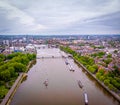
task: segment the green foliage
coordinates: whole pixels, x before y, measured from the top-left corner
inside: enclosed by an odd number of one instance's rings
[[[0,96],[1,100],[7,93],[8,91],[9,90],[4,87],[6,86],[0,86]]]
[[[11,86],[17,77],[20,71],[21,72],[25,72],[27,68],[28,63],[32,60],[36,58],[36,55],[34,54],[27,54],[17,53],[13,53],[11,54],[6,57],[7,58],[6,60],[8,61],[3,61],[5,58],[3,55],[0,55],[0,56],[2,59],[2,60],[0,63],[0,98],[3,98],[7,92],[8,90],[6,89],[7,85],[6,87],[6,82],[11,84]]]
[[[112,58],[112,54],[108,54],[107,57],[108,58]]]
[[[109,87],[108,88],[114,91],[117,91],[117,89],[120,90],[120,71],[118,67],[116,66],[114,66],[114,71],[110,71],[106,72],[105,71],[104,69],[99,69],[98,71],[98,67],[99,66],[95,65],[94,60],[94,58],[91,58],[94,57],[100,57],[100,58],[104,56],[106,53],[104,52],[100,52],[92,54],[91,53],[91,57],[90,56],[81,56],[74,51],[72,50],[68,47],[63,47],[62,45],[61,50],[62,50],[73,55],[74,59],[75,59],[85,66],[90,72],[96,74],[96,78],[103,82],[104,82],[105,85]],[[111,59],[112,55],[110,53],[108,56],[107,54],[107,59],[104,60],[104,61],[106,65],[110,63],[112,61],[112,57]]]
[[[96,69],[91,66],[89,66],[88,69],[91,73],[95,73]]]
[[[15,77],[16,75],[14,67],[10,66],[9,66],[8,70],[10,73],[11,77]]]
[[[116,45],[114,41],[109,41],[108,44],[109,44],[113,47],[117,46]]]
[[[105,70],[104,69],[100,69],[98,72],[102,75],[104,74]]]
[[[67,53],[69,53],[73,55],[73,57],[77,55],[77,53],[69,48],[70,47],[66,47],[60,46],[60,49],[66,52]]]
[[[2,61],[0,62],[0,66],[4,65],[5,63],[6,62]]]
[[[7,63],[1,66],[0,67],[0,72],[5,70],[9,68],[8,67]]]
[[[79,46],[84,46],[85,44],[84,43],[80,43]]]
[[[96,73],[96,72],[98,68],[98,66],[94,64],[95,65],[89,66],[87,66],[87,69],[92,73]]]
[[[5,84],[5,81],[0,80],[0,86]]]
[[[81,56],[76,52],[72,50],[68,47],[64,47],[62,46],[60,47],[61,49],[62,50],[73,55],[73,57],[81,63],[86,66],[89,65],[91,65],[91,67],[94,63],[94,59],[88,56]]]
[[[11,76],[9,71],[7,70],[3,70],[5,71],[0,72],[0,80],[9,81]]]
[[[107,64],[109,64],[112,60],[112,58],[108,58],[104,60],[103,61]]]
[[[21,63],[15,62],[16,63],[11,63],[10,66],[14,68],[15,72],[25,72],[26,70],[26,66],[25,65]]]
[[[104,76],[100,76],[99,79],[100,81],[104,81],[105,79],[105,77]]]
[[[114,74],[111,72],[109,72],[108,75],[108,77],[110,77],[114,78]]]
[[[19,55],[22,55],[22,53],[18,52],[16,53],[9,54],[6,58],[8,59],[11,59]]]
[[[120,71],[118,67],[116,66],[114,66],[114,68],[115,70],[111,72],[117,77],[120,77]]]
[[[93,57],[99,57],[100,58],[104,56],[105,54],[105,52],[100,52],[96,53],[90,55]]]
[[[118,53],[118,50],[114,50],[114,53]]]
[[[27,56],[29,60],[34,60],[36,58],[36,54],[29,54],[28,52]]]
[[[120,89],[120,83],[118,82],[114,79],[110,82],[114,85],[112,86],[114,86],[119,89]]]
[[[115,76],[115,80],[120,83],[120,78],[116,77]]]
[[[21,63],[25,65],[29,65],[28,64],[30,60],[26,57],[28,56],[22,55],[24,56],[20,56],[14,57],[11,61],[11,63],[16,62]]]
[[[94,49],[98,48],[99,49],[103,49],[105,47],[103,46],[98,46],[92,45],[90,46],[94,48]]]
[[[5,60],[5,55],[1,54],[0,55],[0,62]]]
[[[98,80],[101,76],[101,73],[97,72],[96,75],[96,76]]]
[[[109,79],[105,79],[104,82],[104,83],[107,87],[110,83],[110,80]]]
[[[93,65],[94,63],[94,59],[88,56],[81,56],[79,61],[84,65]]]
[[[108,84],[108,88],[111,90],[116,91],[118,90],[111,84]]]

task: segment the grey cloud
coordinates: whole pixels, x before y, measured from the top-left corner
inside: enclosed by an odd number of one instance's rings
[[[84,33],[86,32],[91,33],[98,32],[104,30],[103,32],[118,32],[120,29],[119,30],[120,24],[119,26],[120,13],[115,11],[120,11],[119,7],[120,1],[120,0],[4,0],[0,0],[0,2],[8,3],[9,7],[5,6],[0,6],[0,33],[6,32],[11,33],[19,33],[17,34],[24,33],[42,33],[47,34],[58,33],[59,35],[59,31],[61,34],[70,33]],[[11,7],[13,11],[9,11],[10,7]],[[96,30],[93,29],[97,28],[96,29]]]

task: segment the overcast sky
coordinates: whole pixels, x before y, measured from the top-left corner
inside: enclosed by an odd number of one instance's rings
[[[120,34],[120,0],[0,0],[0,34],[41,34],[49,35],[60,34],[58,35],[67,34]]]

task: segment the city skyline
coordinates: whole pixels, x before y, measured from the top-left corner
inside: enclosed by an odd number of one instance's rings
[[[86,34],[120,34],[120,20],[119,22],[120,16],[120,10],[119,8],[120,0],[105,0],[107,1],[99,0],[83,0],[85,1],[77,0],[71,0],[67,1],[63,0],[59,1],[60,0],[37,0],[36,2],[33,0],[26,0],[22,1],[12,0],[3,0],[5,1],[0,0],[0,34],[3,35],[10,35],[8,34],[15,35],[31,34],[40,35],[63,35]]]

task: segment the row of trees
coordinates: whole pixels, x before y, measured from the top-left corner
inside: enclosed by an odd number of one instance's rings
[[[0,98],[3,98],[6,93],[7,87],[6,88],[6,83],[7,83],[16,79],[20,72],[25,72],[27,70],[27,66],[30,61],[36,59],[36,55],[35,54],[31,54],[27,53],[29,54],[17,53],[13,53],[11,54],[10,54],[6,56],[2,54],[0,54],[0,61],[1,59],[0,64],[0,89],[1,87],[0,94]]]
[[[116,91],[120,90],[120,72],[119,70],[115,65],[114,69],[116,70],[112,71],[107,71],[103,69],[99,69],[97,65],[96,65],[94,61],[94,57],[98,57],[97,56],[101,58],[101,57],[105,55],[105,52],[101,52],[93,54],[90,56],[82,56],[77,53],[76,52],[72,50],[68,47],[61,46],[61,50],[62,50],[73,55],[74,59],[75,59],[85,66],[91,73],[95,74],[97,78],[101,81],[112,90],[118,92]],[[103,61],[107,64],[108,64],[112,61],[111,56],[112,55],[108,55],[106,60]]]
[[[96,53],[90,55],[95,58],[96,57],[100,58],[104,56],[105,54],[105,52],[101,52],[103,51]]]
[[[103,69],[101,69],[96,73],[96,77],[101,81],[105,83],[104,84],[110,88],[112,90],[116,92],[118,91],[116,90],[120,90],[120,78],[114,74],[120,71],[118,70],[116,70],[107,72]]]
[[[73,55],[74,59],[75,59],[81,63],[86,67],[87,67],[87,68],[90,72],[95,73],[98,67],[97,68],[97,64],[96,66],[94,60],[92,57],[88,56],[82,56],[77,53],[69,48],[70,47],[64,47],[62,46],[60,47],[61,49],[62,50]]]

